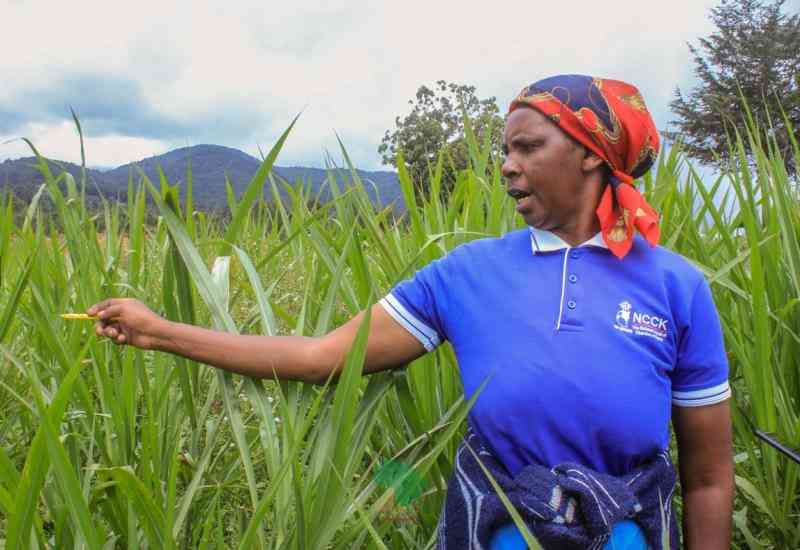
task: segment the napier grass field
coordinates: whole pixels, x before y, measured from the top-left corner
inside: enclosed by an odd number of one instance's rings
[[[175,182],[151,182],[133,173],[127,204],[107,203],[100,212],[87,212],[81,191],[86,183],[52,170],[40,159],[45,185],[28,207],[2,196],[0,222],[0,548],[311,548],[431,548],[448,478],[470,404],[463,399],[455,357],[447,344],[401,370],[362,377],[360,367],[366,334],[363,325],[340,378],[326,386],[246,379],[164,353],[144,352],[96,339],[91,320],[62,319],[108,296],[134,296],[168,318],[238,333],[322,335],[381,297],[394,284],[466,240],[501,234],[522,225],[504,191],[498,160],[471,138],[471,168],[461,173],[446,201],[439,194],[443,161],[431,171],[428,195],[416,194],[401,161],[398,167],[407,213],[400,218],[371,204],[360,181],[346,191],[330,181],[335,201],[319,206],[298,187],[282,202],[270,170],[289,129],[267,157],[244,195],[229,199],[230,214],[223,218],[193,211],[190,173],[180,184],[188,196],[179,201]],[[737,161],[723,178],[703,182],[674,146],[640,184],[662,217],[662,244],[686,256],[708,275],[722,320],[731,368],[736,459],[735,545],[740,548],[800,549],[799,466],[755,437],[753,429],[765,431],[792,448],[800,445],[800,217],[797,188],[771,144],[744,136],[731,142]],[[411,496],[399,488],[411,478],[419,490]],[[405,478],[386,482],[387,463]],[[745,141],[756,151],[748,163],[744,154]]]

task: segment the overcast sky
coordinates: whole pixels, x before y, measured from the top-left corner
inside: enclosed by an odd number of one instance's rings
[[[702,0],[586,2],[464,2],[430,0],[321,2],[256,1],[130,2],[0,0],[0,76],[0,160],[30,155],[19,137],[29,137],[45,156],[72,161],[80,160],[80,147],[68,106],[75,108],[85,131],[87,163],[92,166],[114,166],[187,145],[212,143],[239,148],[257,156],[259,146],[266,152],[298,111],[303,112],[277,164],[323,166],[326,149],[339,156],[334,132],[339,133],[356,165],[367,170],[382,167],[377,148],[385,131],[409,110],[408,102],[421,84],[431,85],[438,79],[474,85],[480,98],[495,96],[502,110],[524,85],[555,73],[578,73],[626,80],[639,86],[661,130],[670,120],[668,105],[676,85],[688,90],[694,83],[687,43],[713,31],[707,11],[718,2]],[[797,11],[800,0],[790,0],[791,11]]]

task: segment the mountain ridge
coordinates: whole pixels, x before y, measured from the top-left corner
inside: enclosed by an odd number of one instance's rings
[[[261,164],[258,159],[238,149],[212,144],[201,144],[180,148],[104,170],[86,168],[87,178],[92,185],[87,185],[87,201],[100,201],[100,194],[107,199],[126,200],[129,177],[137,184],[139,178],[137,173],[140,168],[151,181],[159,181],[158,168],[160,167],[171,184],[181,182],[181,195],[185,193],[185,181],[189,164],[192,171],[193,200],[197,209],[227,209],[226,179],[230,182],[237,197],[242,194]],[[330,172],[341,188],[352,185],[350,170],[341,168],[331,170],[299,166],[273,166],[272,172],[293,186],[301,184],[311,186],[311,196],[324,201],[331,199],[326,184]],[[37,161],[34,156],[0,162],[0,189],[9,189],[21,200],[29,201],[44,180],[35,165]],[[356,171],[372,201],[381,206],[393,205],[396,211],[403,211],[404,207],[396,173],[389,171]],[[55,174],[65,170],[78,179],[81,173],[81,166],[65,161],[47,159]],[[265,188],[265,199],[272,200],[269,190]],[[285,197],[285,190],[280,193]]]

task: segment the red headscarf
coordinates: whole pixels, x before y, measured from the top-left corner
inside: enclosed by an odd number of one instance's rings
[[[596,211],[604,240],[611,252],[621,259],[631,248],[635,226],[650,244],[655,246],[659,239],[658,215],[633,186],[634,180],[647,172],[655,160],[659,146],[659,136],[654,123],[637,88],[624,82],[579,75],[561,75],[541,80],[525,88],[510,104],[508,113],[523,105],[533,107],[547,116],[565,132],[604,160],[612,171],[610,181],[603,194]]]

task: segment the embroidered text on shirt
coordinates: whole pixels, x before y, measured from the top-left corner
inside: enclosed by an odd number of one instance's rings
[[[631,303],[627,301],[623,301],[619,306],[615,319],[614,328],[626,333],[651,337],[661,342],[667,337],[668,331],[668,321],[658,316],[646,313],[635,311]]]

